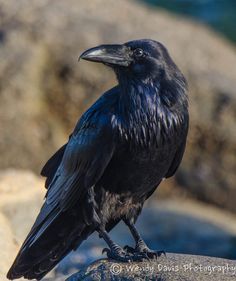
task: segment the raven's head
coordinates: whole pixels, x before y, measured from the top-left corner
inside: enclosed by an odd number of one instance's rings
[[[113,68],[116,73],[118,77],[128,77],[132,79],[136,79],[144,81],[149,80],[159,80],[163,77],[169,77],[178,75],[182,76],[181,72],[178,69],[174,62],[173,62],[166,49],[162,44],[156,41],[147,39],[142,39],[128,42],[124,44],[108,45],[101,45],[90,49],[84,52],[80,57],[80,58],[91,61],[103,63]]]

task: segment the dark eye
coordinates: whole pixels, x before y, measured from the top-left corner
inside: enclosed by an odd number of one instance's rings
[[[136,49],[135,49],[133,53],[135,57],[142,57],[144,53],[142,49],[138,48]]]

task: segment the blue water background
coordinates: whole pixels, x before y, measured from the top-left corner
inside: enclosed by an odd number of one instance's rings
[[[235,43],[236,41],[236,0],[140,0],[158,8],[162,8],[174,13],[182,15],[186,17],[192,18],[208,25],[220,33],[227,38]]]

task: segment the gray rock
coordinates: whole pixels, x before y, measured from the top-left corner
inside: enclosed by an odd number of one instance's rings
[[[236,262],[231,260],[215,258],[214,257],[173,254],[168,253],[166,256],[159,257],[157,260],[153,261],[122,263],[105,259],[98,260],[66,279],[66,281],[89,281],[112,280],[117,281],[121,280],[132,281],[150,280],[161,281],[194,281],[199,280],[210,281],[231,281],[236,280]]]
[[[26,171],[9,169],[4,171],[0,171],[0,194],[1,198],[0,203],[0,210],[6,217],[9,221],[13,232],[16,245],[19,247],[22,243],[29,231],[42,205],[45,192],[43,188],[44,182],[42,179],[34,175],[31,171]],[[1,229],[1,223],[0,226]]]
[[[11,226],[9,222],[5,216],[0,212],[0,247],[1,251],[0,268],[0,280],[3,281],[7,280],[6,277],[6,273],[9,268],[10,263],[13,261],[15,253],[17,249],[13,233],[12,234]]]
[[[0,171],[0,247],[1,251],[0,268],[0,280],[3,281],[8,280],[6,277],[7,272],[12,264],[21,245],[32,225],[43,201],[43,197],[44,191],[42,187],[43,183],[42,179],[38,178],[30,171],[25,171],[8,170],[4,171]]]

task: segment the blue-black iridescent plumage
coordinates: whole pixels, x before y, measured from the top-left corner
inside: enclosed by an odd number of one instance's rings
[[[89,50],[82,54],[83,59],[104,63],[114,69],[119,84],[101,96],[83,115],[76,126],[67,143],[47,162],[42,171],[42,175],[47,177],[46,183],[47,191],[45,202],[35,223],[25,241],[15,261],[8,274],[8,278],[12,279],[22,277],[40,279],[58,263],[64,256],[77,247],[94,231],[98,231],[109,245],[108,256],[120,260],[133,259],[139,260],[144,252],[150,257],[151,251],[146,245],[133,225],[141,211],[144,201],[152,194],[163,178],[171,177],[177,169],[181,161],[185,147],[188,128],[188,107],[185,78],[174,63],[163,45],[153,40],[138,40],[119,45],[103,45]],[[129,227],[136,241],[136,247],[132,253],[125,251],[109,239],[107,231],[113,228],[122,219]]]

